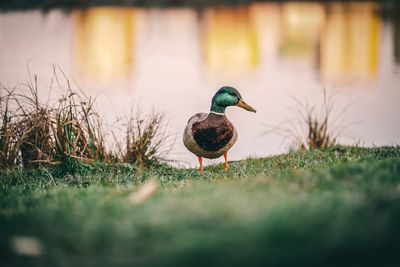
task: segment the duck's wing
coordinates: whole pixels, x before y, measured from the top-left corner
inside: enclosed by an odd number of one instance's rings
[[[188,120],[188,121],[187,125],[190,126],[188,125],[193,125],[193,123],[198,122],[205,120],[208,116],[208,114],[206,113],[198,113],[194,115]]]
[[[186,147],[193,153],[197,155],[199,154],[198,149],[199,151],[199,148],[195,141],[193,136],[193,132],[192,127],[193,129],[193,124],[203,121],[208,118],[208,114],[206,113],[198,113],[194,115],[189,119],[184,131],[183,138],[183,142]]]
[[[199,146],[206,151],[214,152],[223,149],[232,139],[234,137],[235,131],[234,127],[225,116],[210,114],[206,119],[198,122],[193,123],[192,130],[194,139]]]

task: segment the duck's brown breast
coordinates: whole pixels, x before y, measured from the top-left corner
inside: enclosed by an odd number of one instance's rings
[[[227,145],[232,138],[234,134],[234,127],[231,122],[227,119],[225,115],[219,115],[210,113],[206,119],[202,121],[193,124],[192,130],[194,139],[199,146],[203,149],[207,151],[217,151]]]

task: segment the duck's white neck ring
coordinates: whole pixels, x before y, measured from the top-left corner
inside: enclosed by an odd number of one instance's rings
[[[209,112],[217,115],[223,116],[226,114],[224,113],[220,113],[213,111],[211,111]]]

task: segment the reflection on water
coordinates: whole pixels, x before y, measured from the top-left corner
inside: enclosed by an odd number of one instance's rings
[[[264,3],[262,4],[255,4],[251,5],[251,17],[256,29],[257,37],[259,43],[258,45],[260,52],[260,61],[265,60],[270,60],[276,57],[278,53],[278,48],[280,44],[281,24],[281,5],[276,3]]]
[[[325,9],[323,5],[316,3],[285,3],[282,7],[282,19],[283,23],[282,30],[282,36],[281,53],[282,55],[291,57],[296,56],[304,57],[314,62],[318,52],[318,45],[321,33],[321,28],[324,22],[325,14]]]
[[[353,102],[357,103],[346,117],[348,123],[361,121],[353,129],[352,134],[369,145],[374,144],[378,145],[400,143],[400,124],[395,116],[389,114],[399,114],[400,76],[395,64],[400,64],[400,29],[399,18],[384,24],[379,12],[379,3],[328,3],[296,2],[274,3],[269,2],[237,7],[211,7],[199,12],[188,8],[147,9],[104,7],[97,7],[65,13],[56,10],[45,14],[36,11],[24,12],[0,13],[0,82],[11,86],[26,79],[26,66],[28,61],[32,73],[38,73],[44,97],[51,80],[51,64],[56,63],[69,74],[91,95],[98,95],[100,112],[112,123],[116,115],[127,111],[133,99],[139,99],[143,108],[164,110],[170,119],[172,131],[180,133],[191,114],[208,110],[211,98],[216,89],[223,85],[232,85],[238,88],[249,103],[259,111],[254,115],[232,108],[228,110],[228,115],[239,130],[239,138],[231,153],[231,159],[240,159],[250,155],[260,156],[282,152],[280,136],[259,136],[265,129],[265,124],[276,125],[292,116],[286,106],[294,106],[289,95],[300,99],[309,98],[311,103],[319,101],[321,88],[335,89],[339,95],[338,107],[343,107]],[[173,152],[175,159],[194,163],[195,161],[178,139]]]
[[[96,7],[89,9],[75,11],[72,15],[74,22],[74,51],[75,69],[77,74],[82,77],[88,77],[95,79],[109,80],[120,76],[125,77],[130,73],[133,61],[134,30],[134,9],[130,8],[100,7]]]
[[[376,75],[379,61],[379,47],[381,22],[376,13],[378,7],[377,3],[336,3],[324,5],[317,3],[286,3],[281,5],[275,4],[259,4],[251,6],[208,8],[202,16],[202,53],[205,66],[217,73],[244,71],[255,68],[259,65],[261,54],[269,54],[278,53],[278,56],[291,59],[301,58],[318,67],[322,78],[338,81],[356,77],[372,77]],[[78,75],[94,79],[111,80],[115,78],[128,76],[132,72],[135,35],[135,8],[96,7],[86,10],[73,11],[74,29],[74,50],[75,70]]]
[[[322,31],[321,46],[321,58],[320,65],[321,71],[325,78],[338,78],[350,76],[368,77],[375,76],[377,72],[379,60],[379,50],[381,22],[376,13],[378,6],[374,3],[361,3],[343,4],[336,3],[327,5],[327,11],[326,22]]]
[[[259,50],[256,30],[252,21],[249,7],[231,7],[229,8],[210,8],[205,12],[204,21],[204,37],[203,42],[204,60],[207,66],[218,71],[235,70],[241,70],[257,66],[259,59]]]

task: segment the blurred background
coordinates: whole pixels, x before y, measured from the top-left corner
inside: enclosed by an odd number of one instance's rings
[[[230,160],[282,153],[290,148],[291,140],[273,130],[288,121],[296,121],[299,102],[318,106],[322,103],[324,90],[335,99],[333,118],[337,114],[336,127],[340,128],[339,142],[343,144],[380,145],[400,144],[400,86],[400,19],[397,5],[393,1],[371,2],[304,2],[300,1],[228,3],[198,3],[194,6],[182,1],[172,3],[152,1],[150,7],[138,2],[136,6],[111,1],[97,2],[92,6],[86,1],[48,1],[44,3],[33,1],[2,1],[0,17],[0,82],[9,89],[30,78],[29,73],[38,75],[38,89],[41,98],[47,98],[53,82],[53,64],[57,65],[86,95],[96,97],[97,109],[109,127],[135,105],[145,112],[154,110],[165,113],[169,123],[167,130],[177,138],[167,158],[188,165],[194,165],[197,159],[182,146],[181,135],[189,117],[196,113],[209,111],[212,95],[223,85],[234,86],[240,91],[245,101],[257,109],[256,115],[233,107],[227,110],[227,116],[235,125],[239,134],[238,142],[231,150]]]

